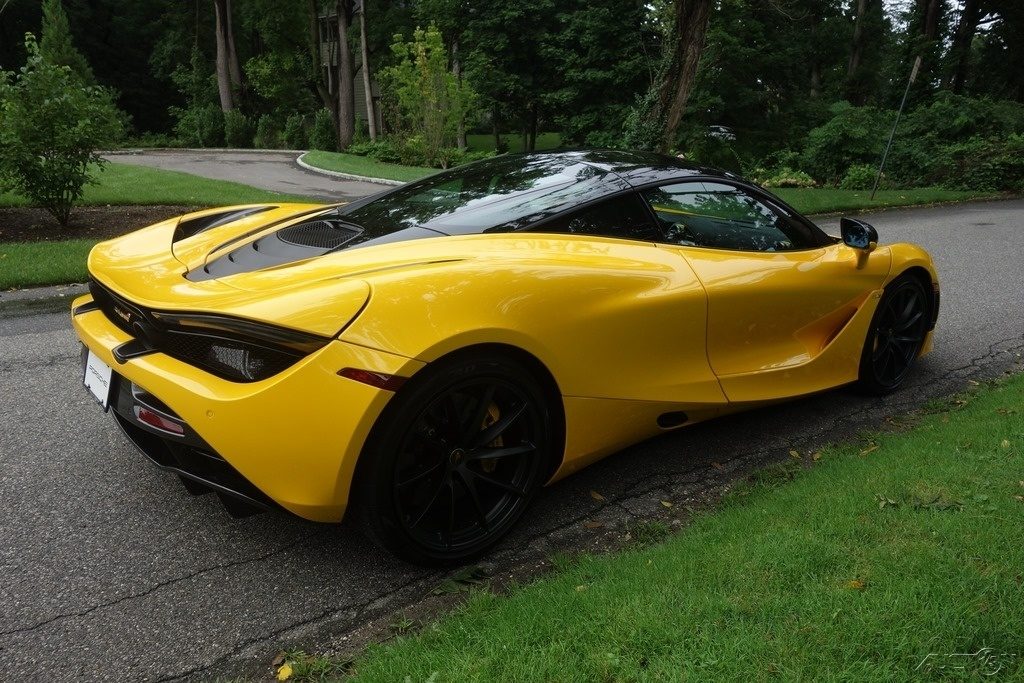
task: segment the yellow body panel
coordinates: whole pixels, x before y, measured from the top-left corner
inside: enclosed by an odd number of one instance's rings
[[[562,399],[566,439],[563,458],[553,478],[564,476],[611,452],[663,431],[656,422],[663,413],[685,411],[689,424],[741,407],[819,391],[855,380],[867,330],[884,286],[908,268],[921,268],[935,284],[935,271],[925,251],[910,245],[886,246],[863,258],[842,243],[808,251],[753,253],[671,246],[581,235],[500,234],[440,237],[346,250],[283,266],[194,283],[183,276],[234,244],[244,243],[328,206],[283,205],[171,244],[175,219],[96,246],[88,262],[93,277],[130,301],[158,310],[219,313],[266,322],[332,338],[323,348],[270,379],[246,384],[233,383],[157,352],[117,364],[110,351],[130,338],[98,310],[74,315],[75,330],[86,345],[117,372],[166,403],[241,474],[285,508],[311,520],[336,521],[343,515],[363,442],[393,393],[337,376],[346,366],[407,378],[447,354],[478,344],[502,344],[530,354],[552,374]]]

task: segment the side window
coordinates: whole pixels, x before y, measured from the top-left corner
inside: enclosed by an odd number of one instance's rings
[[[662,239],[660,232],[652,222],[647,208],[637,194],[631,192],[555,218],[534,229],[535,232],[581,234],[649,241],[657,241]]]
[[[650,204],[662,225],[667,241],[674,244],[748,251],[770,252],[806,248],[814,245],[804,229],[763,202],[739,188],[723,183],[693,181],[674,184],[645,190],[642,195]]]

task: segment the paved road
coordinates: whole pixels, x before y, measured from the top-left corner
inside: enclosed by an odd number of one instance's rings
[[[78,349],[64,313],[0,319],[0,678],[15,680],[165,680],[179,677],[208,678],[241,665],[266,664],[280,642],[342,642],[344,632],[388,607],[425,594],[441,575],[398,563],[350,531],[269,514],[238,521],[229,519],[212,497],[191,498],[174,478],[148,466],[81,390]],[[887,399],[865,399],[843,390],[698,426],[633,447],[545,491],[526,522],[490,558],[498,569],[564,548],[584,547],[595,533],[581,525],[582,519],[604,519],[612,529],[632,518],[664,514],[658,500],[696,501],[753,467],[787,457],[790,447],[804,451],[882,423],[884,417],[963,387],[967,380],[996,376],[1014,365],[1024,348],[1024,200],[880,213],[871,218],[885,240],[914,240],[933,251],[943,278],[943,307],[934,353],[919,366],[908,388]],[[599,504],[588,493],[599,490],[608,501]]]
[[[388,189],[387,185],[335,178],[305,170],[293,162],[297,155],[293,152],[257,151],[247,152],[182,150],[178,151],[150,151],[112,154],[107,157],[117,163],[133,164],[188,173],[214,179],[232,181],[268,190],[314,197],[327,202],[349,200]]]

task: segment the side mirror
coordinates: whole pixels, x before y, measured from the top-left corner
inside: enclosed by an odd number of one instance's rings
[[[852,248],[868,252],[872,251],[876,248],[878,241],[878,236],[877,232],[873,226],[863,221],[851,218],[843,217],[840,222],[842,241],[848,246]]]

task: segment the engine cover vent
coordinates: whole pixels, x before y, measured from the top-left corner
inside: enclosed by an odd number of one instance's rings
[[[284,228],[277,233],[278,238],[283,242],[294,245],[322,249],[333,250],[343,245],[358,235],[359,231],[343,223],[326,220],[315,220]]]

